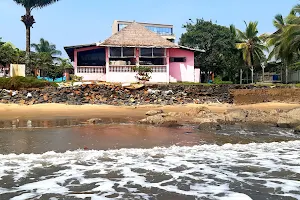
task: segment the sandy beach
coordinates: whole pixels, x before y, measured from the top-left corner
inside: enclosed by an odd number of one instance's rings
[[[120,106],[98,105],[76,105],[54,104],[55,103],[47,104],[28,105],[8,104],[0,104],[0,119],[4,120],[20,118],[43,119],[46,119],[58,117],[76,117],[83,118],[96,117],[127,118],[131,118],[140,119],[144,117],[146,112],[153,109],[161,109],[165,112],[188,112],[190,109],[198,107],[205,107],[209,108],[213,112],[222,113],[229,109],[257,109],[266,111],[276,109],[288,110],[300,107],[300,104],[281,103],[273,102],[265,103],[243,105],[221,104],[193,104],[181,105],[161,106],[157,105],[135,106]]]

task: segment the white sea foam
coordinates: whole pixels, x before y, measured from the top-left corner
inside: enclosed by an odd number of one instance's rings
[[[50,195],[53,200],[59,195],[80,198],[88,197],[101,200],[112,199],[132,199],[136,196],[140,199],[150,199],[155,196],[165,194],[164,198],[171,198],[175,195],[199,199],[203,198],[210,199],[248,200],[258,196],[262,199],[289,198],[300,199],[300,140],[280,143],[246,144],[227,144],[222,146],[212,145],[202,145],[190,147],[182,147],[174,146],[167,148],[139,149],[126,149],[103,151],[70,151],[63,153],[48,152],[43,154],[17,154],[0,155],[0,199],[4,199],[15,193],[11,199],[22,199],[39,198],[43,195]]]

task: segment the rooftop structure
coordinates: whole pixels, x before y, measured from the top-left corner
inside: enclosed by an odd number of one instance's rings
[[[143,26],[149,30],[172,42],[175,42],[176,37],[173,31],[174,29],[173,25],[162,24],[148,23],[140,22],[136,22],[139,24]],[[130,21],[122,21],[116,20],[113,22],[112,29],[112,34],[114,34],[118,32],[130,24],[134,22]]]

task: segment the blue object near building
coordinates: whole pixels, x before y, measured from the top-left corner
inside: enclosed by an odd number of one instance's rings
[[[273,81],[278,81],[279,79],[279,75],[273,75]]]
[[[66,81],[66,77],[65,76],[58,78],[57,78],[53,81],[53,79],[48,77],[42,77],[38,76],[37,78],[43,80],[49,81],[50,82],[61,82]]]

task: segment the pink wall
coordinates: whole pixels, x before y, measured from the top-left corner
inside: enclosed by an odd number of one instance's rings
[[[88,47],[77,49],[74,50],[74,73],[75,75],[83,77],[83,80],[86,81],[96,80],[97,81],[106,81],[106,74],[104,73],[78,73],[77,70],[77,53],[79,52],[91,50],[100,48],[104,48],[103,47],[99,47],[95,46],[93,47]],[[95,67],[106,67],[104,66],[92,66]],[[92,67],[90,66],[79,66],[82,67]],[[108,57],[108,55],[105,56]]]
[[[194,60],[194,52],[192,51],[182,49],[178,49],[174,48],[175,49],[169,49],[169,57],[186,57],[186,62],[170,62],[169,65],[170,82],[175,82],[179,81],[188,82],[195,82]]]

